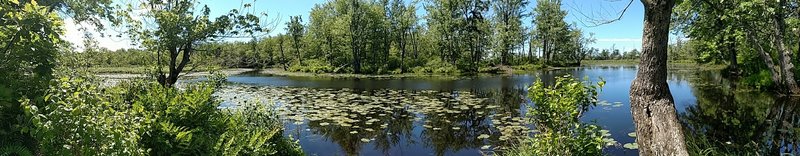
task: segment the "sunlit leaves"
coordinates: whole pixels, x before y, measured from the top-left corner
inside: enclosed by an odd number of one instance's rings
[[[588,85],[583,82],[566,75],[562,77],[557,77],[554,84],[544,84],[541,80],[537,80],[529,89],[528,96],[533,103],[532,109],[530,107],[527,116],[531,119],[530,122],[534,124],[539,133],[535,133],[530,137],[525,139],[521,139],[519,146],[508,151],[509,155],[601,155],[604,147],[616,144],[616,141],[610,138],[610,134],[608,130],[604,130],[595,125],[583,124],[579,120],[583,113],[591,107],[596,105],[598,92],[603,86],[605,82],[601,80],[595,85]]]

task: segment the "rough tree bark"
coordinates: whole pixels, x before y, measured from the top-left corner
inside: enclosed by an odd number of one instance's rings
[[[678,121],[673,98],[668,87],[667,80],[667,53],[670,18],[674,4],[674,0],[641,0],[644,5],[645,12],[642,49],[642,53],[636,77],[632,82],[630,94],[632,115],[636,126],[637,138],[637,142],[639,146],[639,154],[649,156],[653,155],[684,156],[688,155],[681,126]]]
[[[786,23],[784,20],[784,11],[783,6],[786,6],[786,0],[780,0],[779,5],[775,8],[776,12],[773,16],[774,26],[775,26],[773,39],[778,49],[779,54],[778,56],[784,83],[790,94],[800,94],[800,88],[795,81],[794,76],[794,66],[791,59],[792,51],[785,45],[784,38]]]

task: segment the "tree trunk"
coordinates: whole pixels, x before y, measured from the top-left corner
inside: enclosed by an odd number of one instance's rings
[[[727,49],[729,52],[729,70],[733,76],[739,76],[741,72],[738,66],[737,50],[736,45],[736,39],[733,37],[729,37],[728,40],[729,38],[727,45]]]
[[[666,155],[671,156],[675,155],[684,156],[688,155],[681,126],[678,121],[673,98],[670,92],[667,82],[667,53],[670,18],[675,0],[641,0],[644,5],[645,13],[643,36],[642,53],[637,74],[631,85],[630,95],[632,115],[636,126],[637,138],[637,142],[639,146],[639,154],[647,156],[658,155]]]
[[[774,34],[774,41],[777,46],[779,54],[779,61],[784,82],[790,94],[800,94],[800,88],[795,81],[794,76],[794,66],[791,59],[792,54],[791,50],[787,48],[784,41],[785,27],[785,23],[784,19],[783,8],[786,4],[786,0],[780,0],[778,6],[777,6],[775,15],[773,16],[775,29]]]
[[[405,42],[406,35],[406,31],[405,28],[402,32],[401,36],[400,34],[400,39],[399,43],[401,51],[401,60],[400,65],[401,73],[405,73],[405,66],[406,48],[406,40]]]
[[[298,64],[299,62],[302,66],[302,56],[300,51],[300,47],[299,40],[297,39],[295,39],[293,44],[294,44],[295,52],[295,54],[298,60]]]
[[[281,60],[283,67],[284,71],[288,70],[287,67],[285,53],[284,54],[284,49],[283,44],[284,46],[284,41],[283,36],[279,36],[279,47],[281,55]]]
[[[272,66],[273,64],[274,66],[274,47],[269,43],[273,43],[271,42],[265,42],[267,43],[266,46],[270,47],[266,49],[268,53],[269,61],[268,65]],[[267,39],[266,41],[268,41]]]
[[[361,37],[359,32],[361,32],[360,27],[360,18],[361,14],[359,6],[358,0],[352,0],[351,5],[353,12],[351,16],[350,26],[351,36],[351,44],[353,59],[353,65],[354,73],[359,74],[361,71],[361,63],[360,58],[361,60],[360,52],[361,48],[360,47],[361,43],[360,42],[360,37]]]
[[[332,41],[331,35],[329,34],[327,35],[326,36],[326,40],[329,50],[328,48],[328,52],[327,56],[328,62],[334,62],[333,57],[335,55],[334,48]]]
[[[542,55],[543,53],[542,57],[543,65],[548,65],[549,63],[549,56],[548,41],[546,37],[543,40],[543,44]]]
[[[416,31],[412,31],[411,35],[412,47],[414,52],[413,57],[416,60],[418,57],[418,52],[417,45],[418,47],[417,37],[415,37]]]
[[[770,70],[771,76],[772,81],[776,83],[777,85],[782,86],[783,86],[781,78],[780,68],[779,70],[775,65],[773,61],[772,56],[763,48],[762,44],[757,42],[757,41],[753,35],[755,35],[750,31],[749,30],[747,36],[751,43],[752,44],[756,45],[760,57],[768,68]]]
[[[528,51],[528,57],[527,55],[528,60],[527,62],[531,63],[533,60],[533,42],[531,41],[529,42]]]

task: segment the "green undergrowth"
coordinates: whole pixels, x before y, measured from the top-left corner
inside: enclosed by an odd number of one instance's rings
[[[23,99],[22,103],[26,116],[32,122],[22,130],[28,133],[38,142],[37,152],[43,155],[261,155],[304,155],[297,142],[283,137],[283,129],[275,112],[263,104],[253,103],[242,107],[219,109],[220,101],[211,96],[223,81],[214,81],[187,85],[181,89],[162,86],[152,81],[136,80],[121,83],[111,87],[100,87],[97,78],[85,76],[85,74],[70,73],[63,74],[53,81],[42,100]]]

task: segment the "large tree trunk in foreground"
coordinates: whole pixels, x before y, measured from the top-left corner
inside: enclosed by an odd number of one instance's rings
[[[676,155],[680,156],[684,156],[688,155],[681,126],[678,121],[673,98],[668,87],[667,80],[667,51],[670,20],[672,9],[674,4],[674,0],[641,0],[645,7],[645,14],[643,36],[642,52],[637,75],[631,86],[630,94],[632,115],[636,126],[637,138],[637,142],[639,146],[639,154],[644,156],[659,155],[672,156]]]

